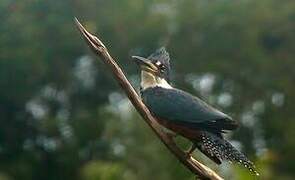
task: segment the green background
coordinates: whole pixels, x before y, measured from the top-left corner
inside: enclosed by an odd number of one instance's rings
[[[160,46],[165,46],[170,53],[173,71],[172,75],[173,85],[196,95],[231,115],[240,122],[241,126],[237,131],[227,134],[226,138],[245,153],[257,166],[261,175],[259,179],[275,179],[290,180],[295,178],[295,124],[294,117],[295,87],[295,0],[125,0],[0,0],[0,180],[55,180],[74,179],[92,180],[96,179],[107,180],[117,179],[130,180],[151,180],[193,179],[193,175],[175,159],[144,122],[126,98],[109,71],[105,67],[89,50],[72,21],[75,15],[92,32],[99,35],[125,72],[135,87],[139,88],[139,71],[130,57],[134,55],[147,56]],[[214,165],[211,161],[196,153],[198,158],[227,179],[255,179],[243,167],[226,163],[221,166]]]

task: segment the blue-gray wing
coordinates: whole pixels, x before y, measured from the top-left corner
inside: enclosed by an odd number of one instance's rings
[[[232,118],[218,110],[210,106],[200,99],[190,94],[178,89],[169,89],[158,87],[150,88],[142,91],[142,99],[149,109],[156,117],[177,123],[187,125],[191,127],[210,129],[225,130],[232,130],[237,128],[237,122],[232,120]]]

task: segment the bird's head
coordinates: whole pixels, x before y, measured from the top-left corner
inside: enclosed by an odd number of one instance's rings
[[[156,79],[159,79],[158,83],[161,83],[161,80],[165,80],[169,85],[170,79],[170,58],[168,52],[164,49],[166,48],[162,47],[146,58],[138,56],[132,56],[141,69],[141,71],[148,74]]]

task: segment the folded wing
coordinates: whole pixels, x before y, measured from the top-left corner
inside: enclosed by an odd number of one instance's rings
[[[235,129],[239,126],[236,121],[232,120],[232,118],[218,110],[212,107],[200,99],[190,94],[178,89],[167,89],[159,87],[155,87],[153,88],[149,88],[142,92],[142,97],[144,102],[153,114],[157,117],[182,125],[195,129],[205,130],[217,132],[222,132],[225,130],[231,130]]]

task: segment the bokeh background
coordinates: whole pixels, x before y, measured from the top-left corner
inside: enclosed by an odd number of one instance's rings
[[[138,180],[166,180],[193,179],[193,175],[176,160],[158,139],[137,113],[103,64],[91,53],[74,25],[73,17],[77,16],[90,32],[98,34],[118,61],[135,87],[139,87],[139,71],[131,59],[131,55],[147,56],[160,46],[165,46],[170,53],[173,69],[173,84],[200,97],[231,115],[240,122],[241,127],[236,131],[225,136],[237,147],[246,153],[248,157],[256,163],[261,174],[260,179],[290,180],[295,178],[295,105],[295,0],[289,0],[54,0],[46,1],[42,0],[0,0],[0,180],[63,180],[68,179],[81,180]],[[243,167],[226,163],[219,167],[196,152],[196,156],[227,179],[255,179]]]

